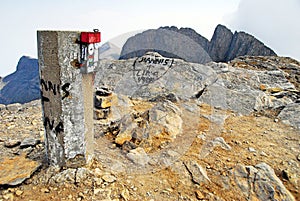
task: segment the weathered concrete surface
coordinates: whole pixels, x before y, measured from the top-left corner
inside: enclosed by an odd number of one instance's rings
[[[54,31],[38,31],[38,50],[40,74],[41,85],[42,105],[44,117],[45,135],[45,141],[47,154],[50,164],[60,166],[77,167],[87,163],[92,158],[93,152],[93,144],[91,139],[93,138],[93,94],[93,84],[92,86],[93,75],[84,75],[80,73],[80,70],[72,65],[79,57],[80,49],[79,44],[74,42],[80,37],[80,32]]]

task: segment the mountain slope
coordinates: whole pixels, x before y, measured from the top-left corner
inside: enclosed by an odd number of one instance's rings
[[[20,58],[18,63],[17,68],[15,72],[3,78],[2,81],[4,86],[0,91],[0,104],[23,103],[29,102],[40,98],[39,80],[38,61],[39,60],[24,56]]]
[[[183,59],[190,62],[201,63],[206,63],[211,61],[210,57],[203,47],[187,36],[176,32],[177,31],[172,31],[162,28],[154,30],[148,30],[134,36],[128,39],[124,45],[122,49],[120,59],[126,59],[141,56],[145,54],[146,52],[155,50],[157,52],[167,57]]]
[[[174,26],[169,27],[167,26],[155,30],[151,30],[151,36],[148,34],[149,30],[128,39],[122,49],[120,59],[126,59],[143,55],[146,50],[153,50],[165,56],[169,56],[173,54],[178,56],[175,58],[180,58],[190,62],[205,63],[209,60],[205,58],[201,59],[195,59],[179,57],[177,52],[184,53],[190,53],[194,54],[198,51],[200,55],[204,55],[208,54],[212,61],[219,62],[227,62],[237,57],[246,55],[251,56],[276,56],[276,53],[253,36],[244,32],[235,32],[234,34],[226,27],[222,25],[218,25],[215,30],[211,41],[209,41],[191,28],[178,28]],[[190,38],[196,45],[186,44],[186,37]],[[166,31],[164,36],[160,34],[162,29]],[[159,40],[159,44],[154,42]],[[202,48],[197,48],[198,44]],[[167,46],[162,48],[162,45]],[[173,48],[165,48],[167,47],[171,47]],[[161,51],[163,48],[165,51]],[[155,37],[155,41],[154,40],[153,36]]]

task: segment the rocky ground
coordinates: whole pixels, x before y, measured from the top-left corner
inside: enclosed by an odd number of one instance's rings
[[[300,123],[299,119],[300,105],[300,63],[290,58],[278,57],[239,57],[228,63],[210,63],[205,65],[190,63],[177,59],[166,58],[154,53],[149,53],[140,58],[128,60],[101,62],[94,83],[102,90],[109,90],[99,86],[107,86],[112,89],[105,98],[101,96],[105,93],[95,93],[95,145],[95,158],[88,166],[76,169],[61,169],[48,166],[45,152],[44,135],[40,100],[24,104],[0,105],[0,200],[128,200],[231,200],[300,200],[299,190],[300,186]]]
[[[178,134],[177,138],[180,138],[180,143],[175,140],[176,146],[166,152],[171,157],[164,164],[152,162],[155,158],[148,159],[150,166],[132,171],[125,168],[132,167],[121,164],[120,169],[111,167],[105,160],[110,157],[113,161],[115,155],[103,156],[112,152],[124,153],[124,146],[117,145],[109,135],[102,135],[96,130],[97,139],[95,139],[96,153],[95,159],[91,165],[83,168],[62,170],[46,166],[41,109],[39,100],[25,105],[16,105],[1,106],[0,143],[1,178],[0,183],[0,200],[141,200],[276,200],[299,200],[300,176],[300,143],[299,130],[282,123],[280,119],[255,113],[247,115],[239,115],[233,112],[218,109],[206,104],[198,104],[200,116],[194,117],[184,116],[183,121],[182,134]],[[147,153],[154,153],[162,150],[169,145],[156,144],[155,148]],[[141,106],[147,104],[135,101],[132,107],[137,111],[146,109]],[[222,117],[222,122],[215,121],[212,116]],[[181,152],[176,150],[182,144],[187,147],[181,147]],[[22,173],[21,178],[12,172]],[[105,147],[100,143],[106,139]],[[179,108],[183,105],[176,103]],[[96,125],[100,122],[95,120]]]

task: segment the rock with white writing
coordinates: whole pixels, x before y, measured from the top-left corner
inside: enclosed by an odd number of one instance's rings
[[[187,63],[182,60],[164,57],[157,53],[151,52],[137,58],[128,60],[127,61],[123,60],[111,62],[103,61],[100,65],[95,80],[96,86],[108,86],[113,89],[114,93],[118,93],[135,98],[142,98],[149,99],[157,97],[161,95],[166,97],[168,94],[172,94],[181,99],[189,99],[193,97],[197,97],[200,92],[207,86],[214,82],[216,78],[216,73],[209,67],[204,65],[192,63]]]

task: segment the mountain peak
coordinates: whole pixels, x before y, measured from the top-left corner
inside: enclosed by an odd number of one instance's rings
[[[150,37],[148,30],[138,35],[129,38],[122,49],[120,58],[125,59],[131,58],[136,56],[140,56],[145,53],[145,51],[141,52],[142,49],[147,50],[158,51],[163,54],[161,50],[166,49],[166,47],[172,47],[173,51],[167,53],[163,56],[169,56],[177,51],[175,55],[181,55],[189,53],[194,54],[198,52],[201,56],[208,55],[209,59],[196,59],[191,56],[184,56],[178,57],[190,62],[206,62],[212,60],[216,62],[227,62],[239,56],[249,55],[250,56],[275,56],[276,53],[253,36],[244,32],[236,32],[233,35],[232,31],[223,25],[219,24],[216,27],[213,35],[211,41],[200,35],[194,30],[190,28],[178,28],[175,26],[166,26],[151,30],[151,35]],[[196,45],[190,44],[186,46],[186,37],[190,38]],[[163,45],[166,46],[165,48],[160,47]],[[162,34],[162,30],[164,30],[164,34]],[[174,34],[176,32],[181,35]],[[129,51],[130,48],[130,55]]]
[[[31,69],[32,71],[34,67],[34,70],[37,66],[38,68],[38,63],[37,59],[32,58],[28,56],[22,56],[19,60],[19,61],[17,65],[17,69],[16,69],[17,71],[22,70],[29,70]]]

